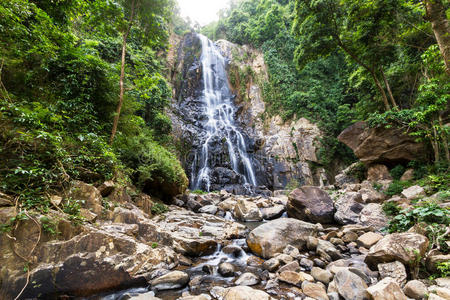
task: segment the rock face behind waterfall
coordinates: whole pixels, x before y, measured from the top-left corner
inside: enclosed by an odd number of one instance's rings
[[[187,144],[184,160],[185,169],[189,175],[192,189],[214,190],[225,189],[240,193],[244,191],[242,185],[257,186],[254,167],[259,165],[250,152],[252,141],[235,122],[236,109],[233,100],[234,96],[231,91],[227,76],[225,59],[213,43],[202,35],[188,34],[181,43],[178,55],[178,63],[176,67],[175,94],[177,101],[173,119],[183,142]]]
[[[303,118],[286,123],[278,116],[264,118],[265,106],[262,95],[262,84],[268,78],[262,53],[248,47],[236,45],[224,40],[218,40],[215,45],[225,59],[228,82],[234,111],[232,117],[234,124],[242,136],[254,173],[258,185],[263,185],[271,189],[283,189],[288,185],[309,184],[307,185],[326,184],[325,171],[321,168],[311,168],[309,163],[318,163],[316,152],[319,146],[318,142],[322,134],[316,125]],[[208,135],[207,125],[210,118],[206,113],[205,104],[202,98],[204,91],[204,66],[202,62],[202,47],[200,38],[192,33],[184,36],[170,55],[172,66],[172,80],[174,88],[174,98],[171,115],[173,124],[173,131],[179,142],[179,152],[181,160],[191,181],[191,188],[196,188],[195,183],[198,179],[198,171],[201,167],[201,150]],[[221,135],[209,139],[208,150],[211,160],[210,171],[210,190],[218,190],[224,188],[233,193],[246,193],[242,185],[246,180],[246,171],[242,159],[237,168],[232,167],[229,145]],[[244,76],[245,70],[252,70]],[[214,66],[216,74],[219,69]]]

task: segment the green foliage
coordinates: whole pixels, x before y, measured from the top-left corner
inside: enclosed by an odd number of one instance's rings
[[[154,242],[151,244],[152,249],[153,248],[154,249],[158,247],[158,243]]]
[[[376,191],[380,192],[382,189],[383,185],[380,183],[374,182],[372,185],[372,186]]]
[[[151,209],[151,212],[156,215],[165,213],[169,211],[169,209],[166,205],[159,203],[154,203]]]
[[[446,261],[448,262],[441,262],[436,264],[436,267],[439,272],[439,277],[449,277],[450,275],[450,262]]]
[[[404,166],[400,165],[398,165],[396,166],[390,170],[390,174],[394,180],[400,180],[401,176],[404,174],[405,170],[406,170]]]
[[[168,24],[173,1],[145,1],[148,5],[140,5],[136,21],[128,37],[127,53],[125,102],[122,111],[119,127],[121,139],[134,141],[117,143],[111,146],[106,143],[110,131],[118,97],[119,70],[121,57],[121,35],[127,24],[125,16],[129,14],[131,2],[127,0],[115,2],[104,0],[37,1],[13,0],[0,2],[0,126],[4,129],[0,133],[0,158],[4,163],[0,171],[0,190],[13,195],[20,195],[19,204],[25,208],[37,208],[44,212],[51,206],[46,195],[68,186],[70,180],[79,180],[96,184],[108,179],[127,180],[126,174],[142,173],[150,180],[157,178],[170,178],[176,183],[175,175],[184,180],[185,176],[178,161],[166,148],[171,148],[169,134],[172,126],[164,111],[168,105],[171,94],[168,84],[162,75],[164,63],[158,53],[167,49]],[[131,161],[135,156],[125,157],[126,149],[121,148],[137,142],[144,131],[148,138],[139,149],[138,153],[151,153],[151,166],[144,165],[147,161]],[[76,203],[67,203],[65,208],[72,216],[77,216]],[[141,176],[131,176],[138,183]]]
[[[410,183],[406,181],[404,181],[394,180],[389,186],[384,193],[388,196],[390,197],[400,194],[404,189],[410,185]]]
[[[386,201],[385,203],[384,201],[382,208],[385,213],[390,216],[394,216],[398,215],[401,210],[399,206],[393,201]]]
[[[412,209],[408,210],[403,210],[396,216],[391,220],[388,226],[388,232],[401,232],[406,231],[416,224],[422,222],[432,225],[433,224],[440,224],[448,226],[450,223],[450,211],[446,208],[441,208],[438,204],[431,202],[424,202],[417,205]]]
[[[59,234],[59,233],[57,229],[57,220],[49,218],[50,217],[44,216],[39,219],[39,220],[41,224],[43,231],[51,235],[55,235]]]

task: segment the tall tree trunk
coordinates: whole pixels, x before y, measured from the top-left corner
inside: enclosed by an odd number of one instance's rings
[[[440,49],[441,54],[443,57],[446,69],[446,73],[450,76],[450,25],[448,20],[447,20],[445,8],[441,0],[423,0],[425,7],[426,14],[425,18],[430,22],[438,44]]]
[[[382,98],[386,111],[389,111],[391,108],[387,97],[385,91],[376,75],[374,68],[372,68],[367,65],[363,62],[349,49],[345,46],[338,35],[334,35],[335,38],[339,47],[345,52],[358,64],[368,71],[371,75],[382,97]]]
[[[442,132],[441,136],[446,159],[447,163],[449,163],[450,161],[450,154],[448,145],[448,141],[447,136],[445,130],[442,130]],[[442,120],[442,115],[440,112],[439,114],[438,120],[441,128],[444,128],[443,119]]]
[[[125,65],[127,38],[131,29],[133,23],[135,11],[135,0],[133,0],[131,7],[131,13],[130,17],[129,24],[126,30],[123,34],[122,50],[121,65],[121,71],[119,85],[120,86],[119,99],[114,118],[113,125],[112,129],[109,143],[112,144],[114,140],[117,130],[120,115],[123,102],[124,95],[124,91]]]
[[[380,67],[381,76],[383,77],[383,80],[385,84],[386,88],[388,92],[388,94],[394,108],[397,109],[398,109],[398,107],[394,97],[393,96],[390,86],[384,73],[382,67]]]
[[[436,164],[438,163],[440,159],[439,146],[439,137],[436,130],[435,125],[434,127],[435,123],[434,117],[433,120],[431,122],[432,130],[432,134],[433,136],[431,142],[433,147],[434,153],[434,159]]]

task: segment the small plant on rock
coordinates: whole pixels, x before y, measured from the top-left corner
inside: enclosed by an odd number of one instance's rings
[[[165,213],[170,210],[168,208],[166,205],[159,203],[154,203],[151,209],[152,214],[153,214],[157,215]]]

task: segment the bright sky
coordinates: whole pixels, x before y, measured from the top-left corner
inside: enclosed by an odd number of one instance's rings
[[[213,21],[218,19],[218,13],[220,9],[226,7],[229,0],[178,0],[179,5],[182,17],[189,17],[193,22],[197,22],[202,26],[207,24]]]

